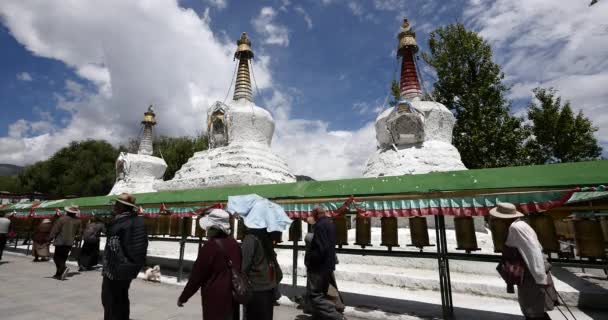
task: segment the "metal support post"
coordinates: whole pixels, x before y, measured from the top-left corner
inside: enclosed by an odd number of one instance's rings
[[[448,303],[448,311],[451,317],[453,314],[453,304],[452,295],[451,280],[449,263],[448,252],[447,238],[446,233],[445,222],[445,218],[442,214],[439,219],[440,219],[441,227],[440,231],[442,235],[443,243],[443,255],[445,262],[445,269],[447,294],[446,298]]]
[[[178,273],[177,282],[180,283],[183,276],[183,262],[184,258],[185,246],[187,237],[186,228],[187,230],[186,224],[187,220],[182,218],[182,231],[180,243],[180,253],[178,267]]]
[[[298,258],[298,240],[294,240],[293,243],[293,251],[292,274],[292,285],[295,290],[297,286],[297,278]]]
[[[436,215],[435,220],[436,240],[437,244],[439,276],[442,304],[442,310],[444,319],[452,319],[453,315],[453,304],[451,290],[451,281],[449,271],[449,261],[447,255],[447,239],[445,231],[445,221],[443,215]]]
[[[442,251],[442,245],[440,229],[439,220],[439,215],[435,215],[434,219],[435,219],[436,246],[437,250],[437,256],[439,276],[440,292],[441,296],[442,310],[444,319],[448,318],[447,317],[446,308],[446,299],[444,283],[443,278],[444,280],[444,267]]]

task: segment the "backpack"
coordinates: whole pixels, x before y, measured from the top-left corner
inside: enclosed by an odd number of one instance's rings
[[[231,275],[231,279],[232,293],[234,301],[240,304],[244,304],[248,303],[252,296],[252,289],[251,284],[248,278],[244,272],[235,270],[234,266],[225,249],[221,241],[214,239],[214,241],[218,246],[222,252],[228,266],[230,270]]]

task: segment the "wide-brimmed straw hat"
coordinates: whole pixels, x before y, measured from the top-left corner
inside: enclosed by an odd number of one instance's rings
[[[496,207],[490,210],[490,215],[497,218],[508,219],[512,219],[522,217],[524,216],[524,214],[518,211],[515,205],[511,203],[498,203]]]
[[[78,206],[74,205],[72,205],[64,207],[64,210],[67,212],[75,214],[80,214],[80,211]]]
[[[115,200],[115,201],[134,208],[138,208],[137,207],[135,204],[136,198],[132,195],[128,193],[121,193]]]
[[[221,230],[226,234],[230,234],[231,229],[230,222],[230,214],[226,211],[222,209],[211,209],[209,213],[200,219],[199,222],[200,227],[206,231],[213,227],[214,228]]]

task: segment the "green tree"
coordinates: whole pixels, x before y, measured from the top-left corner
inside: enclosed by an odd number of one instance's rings
[[[21,189],[18,178],[17,176],[0,176],[0,191],[5,191],[13,193],[21,193]]]
[[[468,30],[460,23],[437,29],[430,34],[429,43],[430,53],[423,53],[423,59],[436,70],[438,79],[435,83],[433,95],[436,101],[441,103],[453,111],[457,119],[453,134],[454,144],[460,152],[464,164],[470,169],[519,165],[528,161],[523,142],[529,137],[529,132],[523,124],[523,120],[510,114],[510,103],[505,97],[508,87],[501,82],[504,76],[499,65],[492,61],[492,50],[490,45],[476,33]]]
[[[533,137],[527,144],[531,160],[537,164],[560,162],[571,162],[597,159],[601,156],[602,148],[593,134],[598,130],[586,116],[581,111],[575,117],[569,101],[563,102],[556,89],[535,88],[533,92],[536,100],[531,102],[528,109],[528,118],[532,123],[530,127]]]
[[[207,137],[204,135],[200,135],[196,137],[172,137],[162,136],[154,140],[153,145],[153,155],[164,159],[168,166],[163,178],[166,180],[172,179],[177,171],[192,157],[195,152],[202,151],[208,147]]]
[[[78,142],[71,142],[69,146],[62,148],[46,161],[41,161],[27,167],[18,176],[20,186],[24,192],[40,192],[54,198],[62,198],[68,196],[91,196],[107,194],[111,189],[115,181],[115,162],[119,151],[106,141],[94,140],[86,140]]]

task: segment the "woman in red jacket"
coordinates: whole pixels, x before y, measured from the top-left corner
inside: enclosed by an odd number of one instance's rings
[[[220,209],[213,209],[199,221],[201,227],[206,230],[208,241],[200,250],[187,284],[179,298],[177,303],[180,307],[201,288],[203,320],[239,320],[239,305],[233,300],[232,292],[231,272],[226,257],[231,261],[234,269],[240,270],[241,262],[241,253],[239,245],[230,235],[229,213]]]

